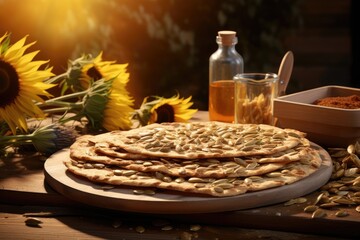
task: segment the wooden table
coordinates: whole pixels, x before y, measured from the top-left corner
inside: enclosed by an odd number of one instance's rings
[[[284,206],[284,203],[252,209],[229,212],[198,214],[154,214],[134,213],[91,207],[69,199],[53,190],[44,180],[43,164],[46,158],[39,156],[35,153],[29,153],[24,156],[0,159],[0,239],[329,239],[356,238],[360,237],[360,214],[353,209],[347,208],[350,215],[342,218],[337,217],[330,210],[327,217],[318,219],[312,219],[310,214],[302,212],[307,203]],[[43,222],[37,226],[26,226],[25,221],[28,217],[36,217]],[[309,203],[314,202],[319,193],[315,192],[305,196]],[[207,118],[207,112],[199,112],[193,120],[202,120]]]

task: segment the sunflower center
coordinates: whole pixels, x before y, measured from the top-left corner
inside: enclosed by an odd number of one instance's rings
[[[2,108],[14,102],[19,93],[20,87],[18,74],[12,65],[2,60],[0,60],[0,97],[1,95],[0,104],[0,108]]]
[[[157,123],[168,122],[174,122],[175,120],[175,114],[174,110],[172,106],[168,104],[164,104],[156,109],[157,117]]]
[[[95,81],[99,80],[103,78],[102,74],[99,72],[95,66],[92,66],[92,67],[88,69],[86,74]]]

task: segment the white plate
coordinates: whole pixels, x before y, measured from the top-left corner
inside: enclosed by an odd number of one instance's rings
[[[326,151],[316,144],[311,145],[319,151],[323,161],[321,166],[316,172],[305,178],[292,184],[270,189],[228,197],[215,197],[192,195],[179,192],[162,190],[157,191],[155,195],[151,196],[143,195],[136,195],[133,193],[134,187],[118,187],[108,190],[101,189],[102,185],[91,182],[84,178],[75,175],[69,172],[63,163],[64,160],[69,158],[69,149],[65,149],[58,152],[47,159],[44,166],[46,182],[53,188],[60,193],[69,198],[82,203],[93,206],[124,211],[147,213],[170,214],[207,213],[239,210],[265,206],[282,202],[308,194],[316,190],[325,184],[330,178],[332,171],[332,163],[331,158]]]

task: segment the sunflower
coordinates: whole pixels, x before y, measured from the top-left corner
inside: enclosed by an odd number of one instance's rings
[[[129,74],[127,71],[127,64],[115,64],[115,61],[102,61],[102,52],[95,59],[88,54],[70,62],[68,69],[65,73],[48,80],[47,83],[59,83],[63,86],[62,91],[62,95],[48,100],[43,103],[38,103],[37,106],[46,108],[43,112],[50,113],[74,113],[74,116],[62,118],[62,122],[72,120],[81,121],[85,116],[93,130],[105,129],[109,131],[122,129],[121,130],[129,129],[132,126],[131,117],[134,111],[132,107],[134,101],[126,89],[126,85],[129,81]],[[64,94],[69,88],[73,93]],[[76,98],[76,102],[69,102],[69,100]]]
[[[132,107],[133,103],[133,99],[119,91],[113,88],[119,83],[119,77],[111,80],[107,80],[101,79],[93,83],[93,85],[89,88],[87,93],[84,98],[84,105],[80,115],[79,113],[78,116],[79,117],[85,116],[89,121],[93,128],[98,129],[102,127],[108,131],[119,130],[126,130],[130,128],[132,124],[131,120],[131,116],[134,111]]]
[[[79,81],[83,89],[87,89],[91,84],[92,81],[96,81],[100,79],[110,80],[111,79],[116,79],[118,85],[117,85],[112,88],[120,91],[124,91],[125,87],[129,80],[129,75],[126,71],[128,64],[116,64],[116,61],[102,61],[102,52],[100,52],[98,56],[92,59],[86,61],[82,61],[83,65],[81,69],[81,73],[79,79]]]
[[[135,111],[133,118],[134,119],[139,121],[140,125],[145,125],[154,123],[171,122],[187,122],[197,111],[197,109],[189,109],[193,104],[191,101],[191,96],[185,99],[184,98],[180,98],[178,94],[170,98],[166,98],[157,96],[152,97],[155,99],[150,101],[150,98],[145,98],[139,110]]]
[[[102,127],[109,131],[120,129],[124,130],[130,128],[131,124],[131,115],[134,110],[132,107],[133,101],[125,87],[129,81],[129,74],[127,71],[128,64],[116,64],[116,61],[102,61],[102,51],[99,55],[82,66],[79,81],[81,85],[84,89],[89,88],[93,82],[98,81],[103,78],[104,82],[111,80],[112,84],[107,97],[107,102],[104,110],[102,114],[103,116],[101,123]]]
[[[24,54],[27,49],[35,43],[35,42],[25,45],[27,36],[10,46],[10,35],[6,33],[4,36],[0,37],[0,115],[0,121],[4,121],[7,123],[13,134],[15,134],[17,128],[21,131],[27,131],[28,129],[26,121],[26,117],[43,118],[44,114],[39,107],[36,106],[34,102],[43,102],[43,99],[39,96],[52,97],[46,90],[54,86],[54,84],[48,84],[42,81],[54,75],[51,67],[44,70],[39,70],[40,66],[49,62],[47,61],[32,61],[39,51],[35,51],[30,53]]]

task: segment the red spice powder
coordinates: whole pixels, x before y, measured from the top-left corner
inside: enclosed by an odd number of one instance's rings
[[[352,96],[338,97],[328,97],[316,100],[314,103],[314,104],[324,106],[339,108],[348,109],[355,109],[360,108],[360,96],[358,95],[350,95]]]

